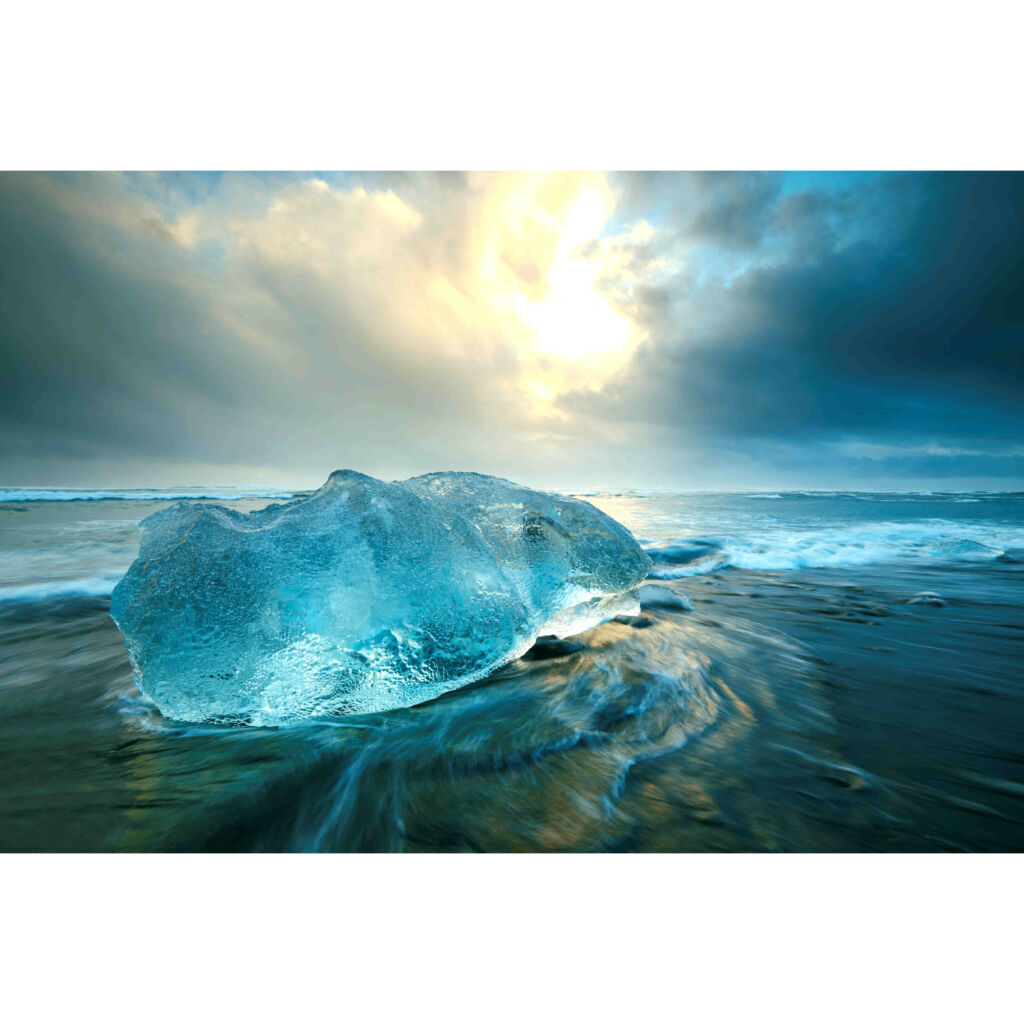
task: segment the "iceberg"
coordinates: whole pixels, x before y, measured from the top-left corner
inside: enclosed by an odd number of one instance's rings
[[[188,721],[272,726],[303,718],[379,712],[420,703],[480,679],[525,653],[539,636],[570,637],[618,615],[640,612],[635,590],[649,572],[650,560],[627,529],[587,502],[472,473],[436,473],[391,483],[342,469],[311,495],[246,514],[216,505],[182,502],[144,519],[139,555],[112,593],[111,614],[124,636],[137,684],[168,718]]]

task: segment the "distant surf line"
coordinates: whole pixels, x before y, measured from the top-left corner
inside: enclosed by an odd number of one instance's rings
[[[23,489],[0,489],[0,503],[17,503],[43,501],[109,501],[210,500],[233,501],[257,498],[274,498],[288,500],[307,492],[266,490],[212,491],[171,491],[93,490],[27,488]]]

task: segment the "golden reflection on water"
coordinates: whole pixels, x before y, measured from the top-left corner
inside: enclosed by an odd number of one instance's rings
[[[640,834],[661,837],[648,849],[682,841],[678,829],[665,828],[669,820],[710,828],[721,811],[691,769],[672,771],[673,757],[697,742],[739,749],[758,724],[756,705],[766,672],[807,672],[797,648],[782,643],[742,656],[731,639],[693,619],[650,613],[636,619],[607,623],[580,638],[586,647],[558,656],[514,663],[485,682],[416,708],[348,720],[345,727],[313,725],[277,730],[167,728],[154,719],[127,759],[136,801],[128,847],[197,845],[218,848],[465,850],[521,851],[613,849]],[[171,802],[186,809],[177,828],[152,830],[153,809]],[[745,669],[743,698],[722,674],[725,664]],[[239,771],[248,750],[260,750],[259,773]]]
[[[0,848],[54,850],[687,851],[1011,848],[1019,839],[1019,787],[988,767],[995,756],[1012,757],[1015,740],[1012,691],[998,689],[1015,651],[1014,610],[1004,601],[988,619],[979,618],[978,603],[939,610],[894,603],[883,585],[849,588],[844,578],[825,573],[788,587],[773,574],[733,572],[668,584],[690,595],[693,613],[652,612],[599,627],[569,643],[544,644],[490,678],[413,709],[278,729],[229,728],[167,722],[134,690],[121,638],[99,599],[66,611],[10,611],[0,618]],[[982,691],[979,664],[951,665],[946,647],[968,647],[967,633],[981,636],[992,668]],[[797,626],[817,648],[812,651],[786,634]],[[885,617],[861,613],[868,605],[887,608]],[[894,733],[901,715],[915,730]],[[909,637],[913,658],[897,657]],[[821,654],[849,662],[846,672]]]

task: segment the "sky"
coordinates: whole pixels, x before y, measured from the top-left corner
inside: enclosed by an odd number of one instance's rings
[[[484,471],[540,487],[638,489],[1024,489],[1024,174],[1006,173],[190,173],[0,173],[0,486],[318,486],[334,469],[351,468],[389,480],[443,469]]]

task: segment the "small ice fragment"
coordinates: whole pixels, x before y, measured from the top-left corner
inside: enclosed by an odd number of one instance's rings
[[[657,609],[671,611],[683,611],[688,612],[694,610],[688,598],[668,587],[655,584],[645,584],[638,589],[638,596],[641,609]]]

